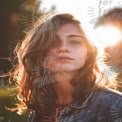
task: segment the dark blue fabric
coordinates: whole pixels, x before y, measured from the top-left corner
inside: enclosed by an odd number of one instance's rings
[[[122,93],[117,92],[113,90],[106,88],[102,88],[104,89],[99,89],[95,90],[89,95],[85,101],[81,103],[82,104],[76,102],[71,104],[62,110],[57,110],[57,115],[56,122],[122,122]],[[28,122],[40,122],[41,114],[38,112],[33,112],[33,114]],[[70,111],[74,110],[73,111],[73,112]],[[49,122],[51,121],[46,121]]]

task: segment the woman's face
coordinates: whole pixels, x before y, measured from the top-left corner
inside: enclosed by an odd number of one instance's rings
[[[87,53],[86,41],[79,30],[76,26],[77,25],[71,24],[66,24],[62,26],[56,31],[57,42],[58,40],[60,43],[60,45],[56,47],[51,49],[48,53],[47,57],[45,59],[45,65],[50,71],[67,72],[74,72],[82,68],[84,65],[86,61]]]

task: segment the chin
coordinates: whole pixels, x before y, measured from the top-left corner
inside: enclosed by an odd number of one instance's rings
[[[56,71],[63,72],[73,72],[78,70],[78,69],[70,67],[63,67],[60,69]]]
[[[76,71],[80,69],[78,65],[76,68],[76,65],[70,64],[63,64],[59,65],[56,65],[50,68],[49,70],[55,72],[69,72]],[[81,66],[80,65],[80,67],[81,67]]]

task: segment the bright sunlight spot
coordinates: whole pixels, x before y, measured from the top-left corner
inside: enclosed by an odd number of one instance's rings
[[[102,47],[107,47],[112,46],[119,42],[122,38],[122,33],[118,28],[113,26],[114,27],[110,26],[105,26],[107,27],[100,27],[97,29],[96,30],[96,35],[95,33],[96,37],[96,41],[97,40],[104,46]]]

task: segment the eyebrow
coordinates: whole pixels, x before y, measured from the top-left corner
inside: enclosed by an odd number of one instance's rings
[[[66,37],[78,37],[83,38],[81,35],[69,35]]]
[[[69,38],[74,37],[79,37],[77,38],[85,39],[80,35],[68,35],[67,37]],[[61,38],[57,35],[56,36],[57,38]]]

